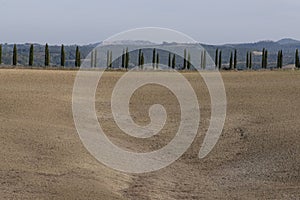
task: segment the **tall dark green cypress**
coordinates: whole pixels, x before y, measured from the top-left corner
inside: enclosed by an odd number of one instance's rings
[[[29,58],[29,64],[28,62],[29,66],[33,66],[34,54],[34,48],[33,44],[30,45]]]
[[[107,50],[107,56],[106,54],[107,60],[107,66],[105,67],[109,68],[110,66],[110,50]]]
[[[90,55],[90,62],[91,66],[89,67],[93,68],[94,66],[94,51],[92,51]]]
[[[97,61],[98,57],[97,59],[98,55],[98,52],[96,48],[94,51],[94,57],[93,61],[94,59],[93,65],[94,63],[94,68],[96,68],[98,64],[98,59]]]
[[[230,58],[230,60],[229,67],[231,71],[233,68],[233,53],[231,51]]]
[[[281,49],[278,53],[278,66],[276,66],[280,69],[282,69],[283,65],[283,52]]]
[[[249,52],[247,52],[246,59],[246,67],[248,70],[250,65],[249,64]]]
[[[280,54],[280,68],[284,67],[283,66],[283,51],[281,49]]]
[[[77,64],[79,68],[81,65],[81,53],[79,49],[78,53],[78,57]]]
[[[129,65],[130,57],[128,48],[127,47],[126,52],[125,56],[126,54],[125,59],[125,65],[126,71],[129,67]]]
[[[202,50],[200,53],[201,54],[200,61],[200,68],[203,69],[204,63],[204,55]]]
[[[2,44],[0,44],[0,66],[2,63]]]
[[[280,69],[281,67],[280,66],[281,62],[280,57],[281,51],[278,51],[277,58],[277,68]]]
[[[215,65],[216,69],[218,66],[218,58],[219,54],[218,56],[219,52],[219,49],[216,49],[215,58]]]
[[[79,47],[77,45],[76,49],[75,58],[75,67],[80,67],[81,63],[81,59]]]
[[[77,63],[78,59],[77,57],[78,55],[78,46],[76,47],[75,56],[75,67],[79,66],[78,65]]]
[[[174,53],[172,61],[172,69],[175,69],[176,67],[176,55]]]
[[[296,68],[300,68],[300,64],[299,55],[299,51],[300,50],[296,49],[295,58],[295,66]]]
[[[144,67],[144,53],[142,51],[141,58],[141,69],[145,68]]]
[[[46,42],[45,51],[45,64],[44,62],[45,66],[49,66],[50,62],[50,56],[48,44]]]
[[[18,45],[14,44],[13,51],[13,66],[16,66],[17,64],[17,46]]]
[[[205,50],[201,52],[201,69],[205,69],[206,67],[206,51]]]
[[[113,55],[112,57],[112,51],[110,51],[110,56],[109,54],[110,58],[110,66],[108,67],[112,68],[113,66],[113,57],[112,59]]]
[[[250,50],[249,55],[249,69],[252,69],[252,52]]]
[[[160,60],[159,53],[157,53],[156,58],[156,69],[160,68],[159,67]]]
[[[63,43],[61,46],[61,67],[64,67],[65,65],[65,51]]]
[[[154,47],[153,52],[152,58],[153,70],[155,68],[156,64],[156,50]]]
[[[169,69],[171,66],[171,62],[172,58],[171,57],[171,53],[169,53],[168,64]]]
[[[234,55],[234,65],[233,63],[234,67],[233,65],[234,69],[237,69],[237,51],[235,48]]]
[[[222,51],[220,51],[219,54],[219,70],[223,69],[222,68]]]
[[[265,50],[265,58],[264,65],[265,63],[264,68],[267,69],[268,61],[268,52],[269,51]]]
[[[186,69],[187,67],[187,51],[188,50],[184,49],[184,65],[183,69]]]
[[[125,68],[125,50],[123,48],[122,61],[122,66],[120,67]]]
[[[262,68],[265,69],[267,68],[268,62],[268,53],[267,49],[263,48],[262,57]]]
[[[139,49],[138,58],[138,67],[141,68],[141,61],[142,55],[142,51],[143,50]]]
[[[263,68],[264,70],[265,64],[265,48],[263,48],[262,55],[262,63],[261,68]]]
[[[191,55],[189,51],[188,56],[187,60],[188,58],[186,66],[189,71],[191,67]]]

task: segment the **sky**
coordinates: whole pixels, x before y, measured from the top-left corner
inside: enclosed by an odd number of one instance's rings
[[[188,35],[200,43],[215,44],[254,42],[264,40],[278,40],[284,38],[292,38],[300,40],[300,28],[299,24],[300,14],[300,0],[208,0],[204,1],[200,0],[84,0],[53,0],[49,1],[41,0],[0,0],[0,43],[30,43],[69,44],[87,44],[99,42],[117,33],[131,29],[145,27],[160,27],[173,29]]]

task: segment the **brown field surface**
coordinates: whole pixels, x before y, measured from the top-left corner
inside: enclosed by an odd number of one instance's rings
[[[80,140],[75,127],[72,114],[72,90],[77,71],[30,70],[0,69],[0,76],[0,199],[152,199],[300,199],[300,71],[223,72],[222,76],[225,84],[228,104],[226,122],[221,138],[215,148],[206,158],[201,160],[197,157],[210,118],[210,101],[206,86],[196,73],[183,73],[194,88],[201,103],[201,119],[197,138],[187,152],[173,164],[159,171],[140,175],[117,172],[103,165],[90,155]],[[110,108],[110,97],[115,82],[122,76],[122,72],[107,72],[100,82],[96,97],[96,107],[99,120],[109,138],[118,145],[135,151],[145,152],[158,149],[167,144],[176,132],[180,118],[179,105],[174,95],[166,89],[157,85],[150,85],[140,88],[132,97],[130,107],[131,114],[136,123],[143,125],[149,123],[148,110],[151,105],[158,103],[164,105],[169,116],[166,125],[159,135],[145,140],[132,138],[122,133],[113,120]],[[167,76],[169,72],[157,72],[157,76]]]

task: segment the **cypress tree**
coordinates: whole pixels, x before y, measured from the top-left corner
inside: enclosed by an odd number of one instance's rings
[[[81,52],[79,50],[78,57],[78,67],[82,66],[81,65]]]
[[[13,51],[13,66],[16,66],[17,64],[17,48],[16,44],[14,44]]]
[[[233,53],[231,51],[230,58],[230,62],[229,67],[231,71],[233,68]]]
[[[125,68],[125,50],[123,48],[122,61],[122,66],[120,67]]]
[[[263,48],[262,55],[262,68],[266,67],[265,66],[265,48]]]
[[[249,69],[249,52],[247,52],[246,59],[246,68]]]
[[[168,66],[170,69],[171,65],[171,53],[169,53]]]
[[[206,67],[206,51],[204,49],[203,54],[203,67],[201,68],[205,69]]]
[[[112,68],[112,61],[113,63],[112,55],[112,51],[110,51],[110,63],[109,67]]]
[[[79,48],[78,53],[78,67],[82,66],[81,65],[81,53]]]
[[[34,48],[33,44],[30,45],[29,58],[29,64],[28,62],[29,66],[33,66],[34,54]]]
[[[283,51],[281,49],[280,54],[280,67],[282,70],[283,64]]]
[[[78,65],[77,63],[78,59],[77,57],[78,55],[77,49],[76,47],[75,58],[75,67],[79,66]]]
[[[200,60],[201,58],[200,63],[200,68],[203,69],[203,64],[204,66],[203,62],[204,64],[204,55],[202,50],[200,53],[201,55],[201,56]]]
[[[142,51],[143,50],[139,49],[138,58],[138,66],[141,67],[141,63]]]
[[[220,51],[219,54],[219,70],[223,69],[222,68],[222,51]]]
[[[142,51],[141,58],[141,69],[145,68],[144,67],[144,55]]]
[[[107,60],[107,68],[111,67],[110,66],[110,52],[111,51],[107,50],[107,56],[106,54]]]
[[[81,59],[79,47],[77,45],[76,49],[75,62],[75,67],[80,67],[81,63]]]
[[[112,51],[108,50],[107,53],[107,68],[111,68],[112,66]]]
[[[249,69],[252,69],[252,52],[250,50],[249,55]]]
[[[176,55],[174,53],[172,61],[172,69],[175,69],[176,65]]]
[[[264,65],[265,63],[264,68],[267,69],[268,61],[268,52],[269,51],[265,50],[265,58]]]
[[[0,44],[0,66],[2,63],[2,44]]]
[[[297,49],[296,48],[295,59],[295,66],[296,68],[300,68],[299,54],[299,50]]]
[[[45,66],[49,66],[50,62],[50,56],[48,44],[46,42],[45,51]]]
[[[125,59],[125,65],[126,71],[128,69],[129,65],[130,56],[129,53],[128,48],[127,47],[126,52],[125,56],[126,54]]]
[[[94,63],[94,68],[96,68],[98,63],[97,62],[97,58],[98,54],[97,49],[95,49],[94,53],[94,57],[93,61],[94,59],[93,65]]]
[[[262,60],[262,68],[265,69],[267,68],[268,62],[268,51],[264,48],[263,47]]]
[[[280,66],[280,51],[278,51],[277,56],[277,67],[279,70]]]
[[[234,55],[234,69],[237,69],[237,51],[235,48]]]
[[[156,60],[156,50],[154,47],[153,52],[152,60],[153,68],[154,69],[155,68]]]
[[[201,51],[201,61],[200,65],[201,69],[205,69],[206,67],[206,51],[204,50],[205,51]]]
[[[220,50],[216,49],[215,58],[215,66],[217,69],[218,65],[218,57],[219,51]]]
[[[192,54],[188,53],[188,58],[187,62],[186,66],[187,64],[187,69],[190,70],[191,64],[191,55]]]
[[[65,51],[63,43],[61,46],[61,67],[64,67],[65,65]]]
[[[186,69],[187,67],[187,51],[188,50],[184,49],[184,65],[183,69]]]
[[[94,51],[92,51],[90,56],[91,56],[90,60],[91,68],[93,68],[94,64]]]
[[[159,67],[160,58],[159,57],[159,53],[157,53],[156,60],[156,69],[160,68]]]

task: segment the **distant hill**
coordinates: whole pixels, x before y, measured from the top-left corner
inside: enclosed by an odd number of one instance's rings
[[[298,44],[299,46],[300,42],[300,41],[289,38],[284,38],[286,39],[282,39],[276,42],[279,44],[282,45],[291,45]]]
[[[283,50],[283,65],[291,65],[294,63],[295,49],[300,49],[300,41],[288,38],[277,41],[261,41],[253,43],[230,44],[220,45],[215,45],[201,44],[212,58],[214,60],[216,48],[222,51],[222,59],[225,67],[228,65],[230,53],[237,49],[238,55],[238,68],[241,69],[245,68],[246,52],[256,52],[253,55],[253,64],[254,68],[259,68],[261,64],[261,57],[260,53],[264,47],[269,51],[268,61],[268,67],[276,67],[277,53],[279,50]],[[118,41],[108,44],[113,52],[124,48],[124,46],[135,46],[133,45],[141,46],[141,45],[150,47],[148,48],[154,47],[159,49],[160,45],[171,45],[175,48],[179,45],[184,45],[188,48],[196,44],[185,44],[169,43],[157,44],[147,41]],[[18,64],[28,66],[28,59],[30,44],[17,44],[18,52]],[[34,44],[34,66],[44,66],[44,50],[45,46],[40,44]],[[2,62],[6,65],[11,65],[12,61],[13,44],[2,44]],[[69,67],[74,66],[76,45],[65,45],[66,59],[66,66]],[[54,45],[56,46],[49,46],[51,57],[50,64],[53,66],[60,66],[60,46]],[[95,44],[83,45],[79,46],[81,53],[81,57],[84,58],[100,43]],[[144,51],[145,57],[152,58],[152,51]],[[164,54],[161,58],[162,62],[168,62],[168,54]],[[180,60],[176,63],[182,62]]]

